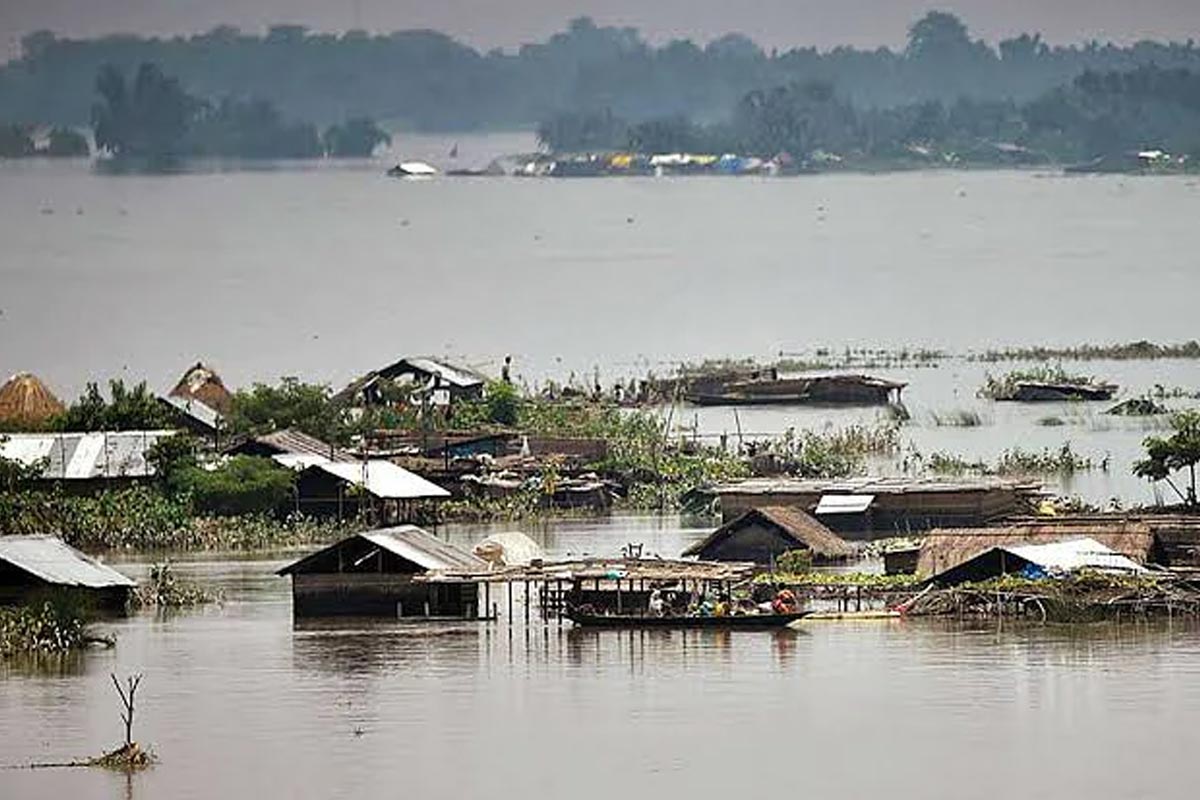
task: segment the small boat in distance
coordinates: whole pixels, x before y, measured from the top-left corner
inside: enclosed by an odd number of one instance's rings
[[[387,171],[387,176],[398,177],[431,177],[438,174],[438,170],[434,167],[424,162],[416,161],[406,161],[398,164]]]
[[[761,630],[783,628],[809,615],[813,611],[805,610],[782,613],[740,614],[717,616],[682,615],[676,616],[639,616],[623,614],[602,614],[587,612],[577,609],[569,609],[564,615],[579,627],[602,628],[711,629]]]

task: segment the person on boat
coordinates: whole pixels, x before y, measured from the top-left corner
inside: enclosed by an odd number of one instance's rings
[[[731,615],[731,603],[728,595],[723,595],[718,598],[714,608],[714,616],[723,617]]]
[[[649,612],[652,617],[660,617],[664,616],[665,604],[660,589],[654,589],[651,593],[649,600]]]
[[[798,610],[798,602],[794,594],[790,589],[784,588],[778,592],[772,602],[772,609],[775,613],[780,614],[793,613]]]

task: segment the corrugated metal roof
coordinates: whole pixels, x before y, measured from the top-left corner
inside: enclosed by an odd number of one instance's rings
[[[29,465],[43,459],[47,461],[42,478],[58,480],[137,478],[152,476],[155,470],[146,459],[146,451],[160,439],[175,435],[174,430],[85,433],[25,434],[8,434],[6,439],[0,442],[0,456]]]
[[[160,398],[161,401],[181,413],[213,430],[218,429],[223,416],[216,410],[210,407],[195,397],[176,395],[168,395]]]
[[[412,499],[449,497],[450,493],[439,486],[391,462],[382,460],[371,460],[364,462],[330,462],[314,464],[310,469],[322,470],[365,490],[376,497],[387,499]]]
[[[441,540],[420,528],[412,525],[405,525],[391,528],[371,530],[349,537],[309,555],[302,559],[279,570],[277,574],[286,575],[304,571],[306,566],[326,553],[337,550],[355,539],[362,539],[426,570],[459,570],[476,571],[488,568],[487,562],[452,544]]]
[[[390,378],[410,372],[417,371],[437,376],[445,383],[462,388],[470,388],[482,385],[485,381],[481,376],[467,369],[448,364],[432,358],[424,357],[415,357],[400,360],[378,371],[379,375]]]
[[[411,525],[365,532],[359,536],[389,551],[426,569],[477,569],[484,565],[483,561],[471,553],[438,538],[420,528]]]
[[[0,559],[46,582],[54,585],[92,588],[133,587],[135,582],[95,559],[71,547],[55,536],[0,536]]]
[[[320,456],[330,461],[355,462],[352,455],[316,437],[295,429],[290,428],[252,437],[252,441],[283,454]]]

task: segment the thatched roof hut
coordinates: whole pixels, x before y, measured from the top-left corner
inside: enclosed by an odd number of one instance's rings
[[[761,507],[750,509],[737,518],[719,527],[704,540],[693,545],[683,552],[683,556],[695,556],[707,561],[746,561],[768,566],[782,554],[791,550],[808,550],[816,562],[829,562],[847,559],[854,554],[854,548],[814,518],[798,508],[786,507]]]
[[[1157,561],[1156,539],[1150,526],[1142,520],[1119,517],[1108,519],[1090,518],[1032,521],[994,528],[936,529],[927,536],[920,551],[917,574],[926,578],[960,565],[993,548],[1000,547],[1047,544],[1089,537],[1139,564]]]
[[[201,362],[188,369],[168,396],[196,400],[223,415],[229,414],[232,403],[232,394],[215,371]]]
[[[13,377],[0,388],[0,422],[13,426],[39,426],[65,411],[65,406],[48,388],[40,379],[29,373],[19,373]]]

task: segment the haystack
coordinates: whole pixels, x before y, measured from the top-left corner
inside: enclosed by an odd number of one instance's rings
[[[46,386],[40,379],[29,373],[18,373],[0,388],[0,422],[12,427],[28,426],[39,427],[54,417],[66,411],[64,405]]]
[[[194,366],[188,369],[169,394],[173,397],[196,400],[208,407],[222,414],[228,414],[232,404],[232,394],[214,370],[198,361]]]

